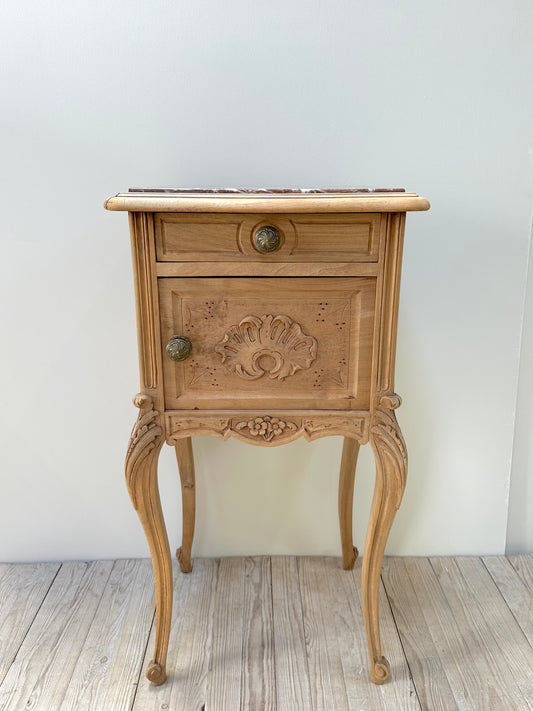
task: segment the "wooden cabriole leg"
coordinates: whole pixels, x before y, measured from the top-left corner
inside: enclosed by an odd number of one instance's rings
[[[183,439],[178,439],[175,444],[175,449],[181,482],[183,522],[182,527],[182,542],[181,547],[177,549],[176,554],[182,573],[190,573],[192,569],[191,558],[191,550],[193,541],[195,524],[195,472],[191,436]]]
[[[355,472],[360,445],[358,441],[348,437],[344,437],[339,482],[338,502],[340,531],[343,562],[343,569],[352,570],[358,555],[358,551],[353,544],[353,501]]]
[[[143,527],[150,549],[155,582],[156,614],[155,652],[147,668],[146,675],[153,685],[161,685],[166,679],[166,661],[171,623],[173,587],[172,578],[172,559],[160,501],[157,476],[157,466],[159,454],[163,441],[163,432],[159,412],[154,410],[152,398],[145,394],[137,394],[133,401],[140,411],[132,432],[126,457],[125,466],[126,480],[130,496]]]
[[[370,660],[370,678],[373,683],[380,684],[386,681],[390,675],[390,665],[381,652],[379,621],[379,593],[381,568],[385,547],[395,514],[400,505],[405,487],[407,471],[407,453],[404,440],[395,416],[394,411],[401,403],[400,397],[393,394],[382,396],[374,414],[370,432],[370,439],[376,461],[376,481],[364,551],[362,571],[362,596],[363,610]]]

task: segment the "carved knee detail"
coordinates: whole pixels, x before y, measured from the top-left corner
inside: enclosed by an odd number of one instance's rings
[[[382,395],[375,411],[371,426],[370,437],[374,448],[381,472],[386,476],[393,475],[396,490],[395,507],[399,509],[406,483],[408,458],[405,442],[394,412],[401,404],[401,398],[398,394]]]
[[[133,398],[133,402],[140,411],[131,434],[125,461],[125,468],[126,480],[134,508],[138,510],[138,504],[136,490],[138,477],[142,474],[144,466],[149,463],[149,459],[157,453],[163,442],[163,431],[159,421],[159,412],[153,408],[153,399],[147,394],[138,394]]]

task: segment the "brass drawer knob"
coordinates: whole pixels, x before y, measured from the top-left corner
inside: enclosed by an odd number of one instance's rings
[[[190,340],[183,336],[173,336],[169,341],[166,347],[167,356],[174,361],[185,361],[189,356],[192,349],[192,344]]]
[[[254,246],[256,250],[262,253],[270,253],[276,251],[281,246],[281,236],[279,232],[275,227],[268,226],[261,227],[255,232],[253,240]]]

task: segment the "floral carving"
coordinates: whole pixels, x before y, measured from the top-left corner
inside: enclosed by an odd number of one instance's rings
[[[296,424],[291,422],[287,422],[277,417],[265,416],[241,422],[236,425],[235,429],[239,431],[247,428],[250,435],[254,437],[262,437],[265,441],[270,441],[275,437],[281,435],[286,431],[296,431],[298,428]]]
[[[227,412],[227,417],[217,417],[201,411],[185,411],[180,414],[166,413],[167,444],[174,444],[178,439],[198,434],[210,434],[225,440],[232,436],[249,443],[262,446],[276,446],[294,440],[303,435],[309,441],[329,435],[339,435],[356,439],[362,444],[368,441],[369,418],[366,414],[358,413],[337,418],[330,413],[303,417],[301,413],[282,413],[285,419],[274,413],[260,415],[249,411],[235,412]]]
[[[252,380],[260,378],[267,372],[272,379],[284,380],[287,376],[292,375],[298,370],[309,368],[316,357],[317,347],[316,339],[303,333],[301,326],[286,315],[265,315],[261,317],[251,315],[246,317],[237,325],[231,326],[226,332],[222,341],[215,346],[215,351],[222,355],[222,362],[227,369],[245,379]]]

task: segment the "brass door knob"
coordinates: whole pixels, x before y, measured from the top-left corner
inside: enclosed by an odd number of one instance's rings
[[[281,246],[281,236],[278,230],[272,226],[263,226],[256,231],[253,238],[253,243],[256,250],[262,253],[270,253],[276,251]]]
[[[183,336],[173,336],[169,341],[166,347],[167,356],[174,361],[185,361],[189,356],[192,349],[192,344],[190,340]]]

